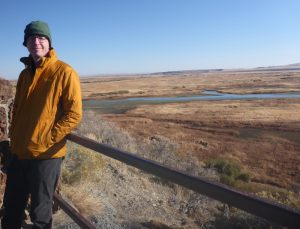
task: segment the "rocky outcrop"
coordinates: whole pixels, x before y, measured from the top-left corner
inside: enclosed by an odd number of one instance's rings
[[[9,142],[7,141],[8,135],[9,126],[11,119],[12,115],[13,95],[13,87],[8,81],[1,78],[0,79],[0,200],[2,200],[2,198],[4,191],[6,180],[6,175],[4,174],[6,170],[5,163],[6,165],[5,161],[10,154],[8,153],[9,151]]]
[[[8,134],[9,124],[11,119],[11,115],[13,100],[13,88],[11,84],[7,80],[0,78],[0,141],[5,139],[8,138]]]

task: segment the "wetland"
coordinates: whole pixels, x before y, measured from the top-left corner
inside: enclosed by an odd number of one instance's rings
[[[113,123],[136,138],[150,139],[156,136],[164,136],[178,145],[178,155],[183,156],[193,154],[201,163],[211,159],[226,159],[236,162],[251,175],[251,182],[290,190],[299,191],[300,187],[300,96],[300,71],[287,71],[239,72],[196,72],[190,73],[180,72],[170,75],[143,75],[82,78],[81,82],[85,109],[95,109],[106,120]]]

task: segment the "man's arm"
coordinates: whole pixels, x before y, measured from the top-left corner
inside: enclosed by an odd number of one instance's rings
[[[79,78],[77,74],[73,71],[72,71],[63,86],[62,93],[62,97],[63,115],[55,124],[52,130],[51,134],[50,145],[54,144],[61,141],[67,135],[78,125],[82,117],[82,102],[80,84]]]

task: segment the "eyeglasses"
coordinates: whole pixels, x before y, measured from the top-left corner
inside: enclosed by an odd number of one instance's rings
[[[29,39],[26,39],[30,42],[34,42],[36,39],[41,43],[43,43],[47,41],[47,38],[43,36],[37,35],[33,35],[27,38]]]

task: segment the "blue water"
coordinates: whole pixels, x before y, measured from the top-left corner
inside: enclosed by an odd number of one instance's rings
[[[300,98],[300,93],[279,93],[273,94],[275,93],[265,94],[233,94],[219,93],[215,91],[206,91],[201,95],[196,96],[176,97],[155,97],[133,98],[129,98],[124,100],[131,101],[162,101],[174,101],[178,102],[183,101],[206,100],[232,100],[263,99],[268,99],[289,98]]]
[[[255,94],[233,94],[219,93],[215,91],[211,91],[207,90],[202,93],[204,94],[192,96],[172,97],[142,97],[122,99],[112,100],[84,100],[83,105],[84,109],[90,109],[95,110],[99,113],[122,113],[130,109],[132,109],[140,105],[153,104],[173,103],[178,102],[185,102],[201,100],[244,100],[267,99],[277,99],[296,98],[300,98],[300,93],[277,93]]]

